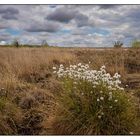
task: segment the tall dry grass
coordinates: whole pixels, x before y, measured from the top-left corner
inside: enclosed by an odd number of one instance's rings
[[[58,49],[33,48],[19,48],[21,49],[15,48],[0,48],[1,49],[0,54],[0,78],[2,79],[0,82],[1,87],[2,85],[6,85],[7,89],[8,88],[11,86],[15,87],[21,80],[26,79],[32,74],[38,73],[38,74],[42,72],[46,72],[46,73],[50,71],[53,65],[57,65],[61,63],[69,63],[75,59],[75,58],[74,54],[69,53],[69,52]],[[13,82],[13,86],[12,84]]]

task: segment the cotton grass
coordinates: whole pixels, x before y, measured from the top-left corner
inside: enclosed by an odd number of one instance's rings
[[[59,95],[58,101],[59,103],[57,111],[56,118],[54,122],[54,130],[56,134],[71,134],[84,135],[82,134],[91,135],[112,135],[129,134],[132,130],[135,125],[136,119],[136,110],[134,101],[133,97],[126,93],[121,85],[121,79],[120,81],[121,76],[117,73],[112,76],[106,72],[105,66],[103,66],[98,70],[92,70],[88,64],[79,63],[76,65],[71,65],[68,67],[64,67],[61,63],[60,67],[53,67],[54,73],[63,84],[63,91]]]

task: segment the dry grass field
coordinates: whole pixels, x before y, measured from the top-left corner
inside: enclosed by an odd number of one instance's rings
[[[59,95],[62,90],[62,86],[60,81],[56,77],[53,73],[52,66],[58,67],[61,64],[67,66],[80,63],[89,64],[91,68],[98,70],[102,65],[106,65],[106,69],[112,76],[116,71],[121,75],[122,85],[125,89],[125,91],[130,93],[136,99],[138,116],[140,116],[139,112],[140,92],[140,49],[116,49],[102,50],[86,48],[22,48],[11,48],[1,47],[0,50],[0,135],[47,135],[60,134],[55,132],[54,123],[54,119],[57,111],[57,107],[59,103]],[[140,126],[136,126],[133,130],[134,134],[140,134]]]

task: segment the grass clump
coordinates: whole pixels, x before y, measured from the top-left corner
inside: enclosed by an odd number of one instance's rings
[[[14,104],[8,99],[4,97],[1,97],[0,95],[0,135],[16,135],[18,132],[18,124],[20,123],[21,119],[21,112],[19,108],[18,108],[16,104]]]
[[[133,97],[125,92],[123,88],[119,86],[121,85],[120,76],[117,72],[114,76],[112,76],[106,72],[105,67],[106,66],[102,66],[99,71],[95,70],[91,70],[87,64],[83,66],[80,62],[78,65],[70,65],[70,67],[65,68],[61,65],[57,72],[56,67],[53,67],[55,74],[56,72],[58,77],[63,83],[63,92],[59,96],[59,104],[56,117],[53,124],[54,133],[59,134],[64,134],[71,135],[69,134],[78,135],[114,135],[127,134],[131,134],[136,122],[136,110]]]

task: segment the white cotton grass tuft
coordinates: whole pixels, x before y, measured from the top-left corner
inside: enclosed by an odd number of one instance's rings
[[[56,67],[53,67],[53,70],[56,70]]]
[[[135,133],[133,132],[131,132],[128,134],[132,135]]]
[[[68,77],[72,79],[78,80],[82,80],[87,81],[91,83],[92,83],[93,87],[95,87],[101,84],[102,83],[106,85],[107,85],[109,90],[115,90],[119,89],[120,90],[125,90],[121,87],[120,86],[121,83],[120,78],[121,76],[117,73],[114,74],[114,76],[112,76],[108,73],[107,73],[105,69],[106,67],[103,65],[100,69],[99,71],[90,69],[89,65],[87,64],[78,63],[77,65],[70,65],[70,66],[65,68],[62,63],[61,65],[60,63],[60,66],[57,71],[56,73],[56,68],[57,67],[53,67],[53,70],[55,70],[55,72],[53,72],[58,74],[56,75],[60,78],[61,77]],[[101,94],[104,91],[100,91]]]
[[[120,78],[121,76],[117,73],[114,74],[114,76],[112,76],[108,73],[107,73],[105,69],[106,67],[104,65],[98,70],[94,70],[90,69],[89,64],[85,64],[79,63],[76,65],[70,65],[70,66],[65,68],[63,64],[60,64],[59,68],[53,67],[54,73],[60,78],[69,78],[73,80],[73,89],[76,90],[77,90],[76,87],[77,86],[81,84],[79,81],[84,81],[90,83],[91,86],[92,84],[93,89],[88,93],[93,94],[95,93],[92,90],[100,85],[105,85],[108,89],[108,95],[107,99],[110,103],[113,99],[116,104],[119,101],[113,97],[113,92],[117,90],[125,90],[121,87],[120,86],[121,83]],[[105,100],[106,99],[102,96],[104,91],[101,88],[100,91],[98,93],[100,96],[97,97],[96,101],[100,103],[99,104]],[[83,97],[86,93],[81,92],[81,94]],[[109,106],[109,108],[112,108],[112,106]]]
[[[100,97],[100,100],[104,100],[104,97]]]
[[[116,102],[118,102],[117,98],[115,101]]]

